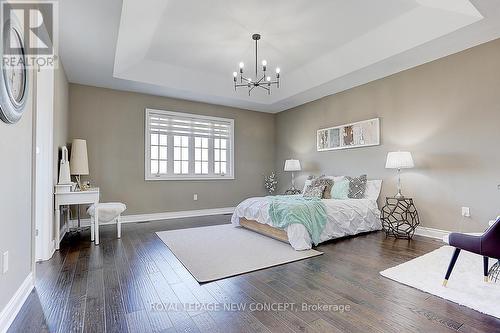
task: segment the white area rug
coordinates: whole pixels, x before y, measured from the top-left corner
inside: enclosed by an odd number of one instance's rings
[[[190,272],[198,282],[207,282],[299,260],[323,254],[317,250],[296,251],[288,244],[254,232],[239,227],[237,228],[232,225],[218,225],[206,227],[157,232],[159,237]]]
[[[500,318],[500,308],[499,304],[500,296],[500,281],[496,284],[491,282],[487,283],[483,281],[483,257],[466,251],[461,251],[460,255],[449,279],[447,287],[442,286],[443,280],[454,250],[452,246],[444,246],[436,250],[407,262],[381,272],[380,274],[393,280],[465,306],[495,317]],[[490,259],[490,267],[497,261]]]

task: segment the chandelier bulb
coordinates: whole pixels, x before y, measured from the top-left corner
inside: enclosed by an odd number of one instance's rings
[[[239,63],[239,68],[242,69],[244,68],[244,63],[242,62]]]
[[[236,78],[238,74],[236,73],[238,72],[233,72],[233,77],[235,77]]]
[[[266,79],[268,82],[271,81],[271,77],[269,76],[267,76]]]
[[[262,66],[267,66],[267,61],[266,60],[262,60]]]
[[[279,74],[280,73],[280,69],[278,66],[276,69],[276,74]]]

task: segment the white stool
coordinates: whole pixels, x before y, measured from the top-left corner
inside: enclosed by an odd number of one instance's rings
[[[121,239],[121,215],[126,209],[126,205],[122,203],[98,203],[98,210],[99,221],[94,221],[95,205],[91,205],[86,212],[91,216],[91,241],[94,241],[95,238],[97,238],[96,244],[98,244],[99,235],[95,235],[95,223],[103,222],[105,223],[109,222],[116,221],[117,225],[117,237]]]

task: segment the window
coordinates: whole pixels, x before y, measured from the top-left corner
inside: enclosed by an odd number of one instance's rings
[[[167,151],[168,147],[167,142],[167,135],[163,134],[153,133],[151,136],[151,164],[150,166],[151,174],[163,173],[167,173]]]
[[[227,171],[227,140],[225,139],[214,139],[214,174],[225,174]]]
[[[195,156],[194,160],[195,166],[195,174],[208,174],[208,162],[209,164],[208,155],[208,138],[199,137],[195,137]]]
[[[211,179],[234,179],[234,121],[230,119],[151,109],[146,109],[145,150],[145,180],[184,180]]]
[[[183,136],[173,135],[174,141],[174,174],[189,174],[189,136]]]

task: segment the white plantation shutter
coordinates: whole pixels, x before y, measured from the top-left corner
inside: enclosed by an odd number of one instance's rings
[[[234,178],[234,167],[233,163],[234,151],[234,120],[223,118],[151,109],[146,109],[145,126],[145,180],[180,179],[209,179]],[[167,149],[168,158],[161,160],[156,151],[163,152]],[[160,141],[167,142],[165,147],[156,142]],[[185,150],[190,151],[187,159]],[[221,151],[221,142],[225,144]],[[214,142],[217,146],[214,150]],[[208,148],[206,145],[208,139]]]
[[[230,139],[232,128],[232,122],[229,120],[217,120],[212,117],[208,119],[201,118],[204,116],[197,116],[193,115],[185,116],[181,113],[154,111],[148,113],[148,124],[150,133],[154,133],[172,135],[177,135],[195,137],[223,138]]]

